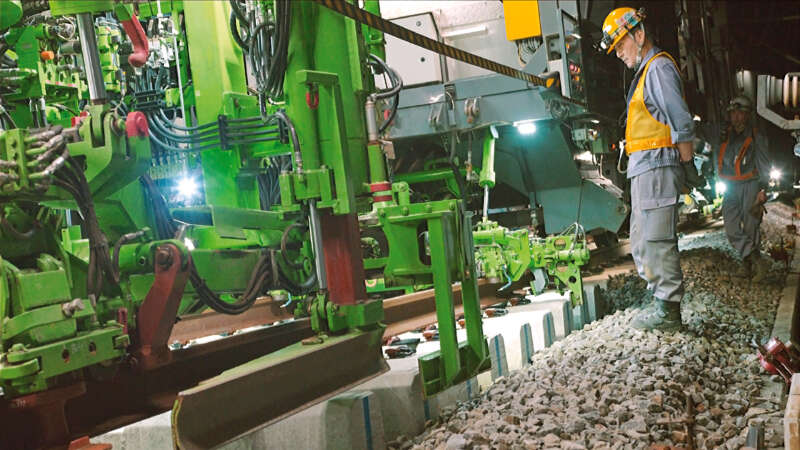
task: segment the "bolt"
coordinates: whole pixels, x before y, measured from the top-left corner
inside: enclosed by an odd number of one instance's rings
[[[167,247],[159,247],[156,252],[155,259],[157,264],[161,266],[162,268],[166,268],[172,265],[173,261],[172,255],[172,251]]]

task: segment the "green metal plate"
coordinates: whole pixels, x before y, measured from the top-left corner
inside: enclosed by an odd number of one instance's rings
[[[21,4],[18,0],[5,0],[0,3],[0,30],[4,30],[13,25],[21,19],[23,12]]]
[[[66,15],[70,15],[82,13],[91,13],[109,11],[114,10],[114,2],[111,0],[83,0],[79,1],[71,0],[49,0],[51,13],[54,17]]]

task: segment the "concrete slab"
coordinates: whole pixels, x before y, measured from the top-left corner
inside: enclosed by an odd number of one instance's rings
[[[787,343],[800,333],[795,327],[797,314],[798,293],[800,292],[800,260],[794,253],[776,314],[775,322],[772,331],[772,336],[778,337],[782,342]],[[800,374],[794,374],[792,378],[791,390],[787,399],[784,415],[784,445],[786,449],[800,450]],[[770,394],[778,398],[785,392],[781,382],[766,382],[762,392],[766,391]],[[792,248],[796,249],[797,239],[795,238],[795,244]]]
[[[521,362],[523,367],[530,365],[531,361],[534,351],[532,335],[531,326],[530,324],[523,324],[520,328],[521,354]]]
[[[330,400],[310,407],[281,421],[255,431],[221,447],[224,450],[240,450],[284,448],[333,449],[384,449],[386,445],[381,403],[376,395],[370,391],[352,391],[338,395]],[[111,444],[114,450],[172,450],[171,412],[167,412],[96,437],[93,442]],[[424,421],[418,429],[420,433],[424,428]],[[264,389],[277,388],[273,386]]]
[[[564,338],[572,332],[572,307],[568,296],[561,295],[556,292],[547,292],[537,296],[526,296],[531,300],[531,304],[515,307],[521,311],[534,311],[541,310],[548,311],[552,314],[555,331],[555,336],[556,340]]]
[[[506,354],[506,348],[502,334],[498,334],[489,339],[488,345],[492,365],[491,369],[492,381],[504,376],[508,376],[509,370]]]
[[[777,310],[772,332],[772,336],[777,337],[786,344],[790,339],[798,334],[798,330],[793,330],[797,311],[798,292],[800,291],[800,276],[797,275],[800,270],[800,258],[793,258],[785,282],[785,284]]]
[[[260,429],[222,447],[223,450],[243,450],[277,448],[352,449],[385,449],[385,443],[381,405],[374,393],[370,391],[351,391],[339,395],[327,401],[309,408],[272,425]]]
[[[486,319],[483,324],[484,334],[490,339],[497,335],[502,335],[507,365],[508,370],[504,369],[504,373],[520,369],[523,365],[522,350],[524,343],[520,338],[520,328],[526,324],[530,324],[532,343],[533,347],[532,352],[538,351],[550,346],[554,340],[554,331],[552,313],[547,310],[534,310],[526,309],[522,306],[510,307],[508,315]],[[489,342],[491,352],[492,344],[493,343]]]
[[[572,308],[572,331],[577,331],[583,329],[584,325],[591,323],[591,319],[589,318],[589,314],[587,300],[586,302],[584,298],[584,302],[580,305],[576,306]]]
[[[355,391],[367,390],[373,393],[382,407],[381,411],[384,439],[387,443],[402,435],[415,436],[423,432],[425,427],[425,421],[423,407],[424,396],[416,358],[404,358],[388,361],[391,370],[357,387]]]
[[[794,374],[792,378],[792,385],[790,394],[787,400],[784,416],[784,445],[786,449],[795,450],[800,450],[800,374]]]
[[[173,448],[171,428],[171,414],[167,412],[118,429],[91,439],[93,443],[107,443],[112,445],[112,449],[117,450],[137,450],[141,449],[166,450]]]
[[[438,418],[445,409],[454,407],[459,402],[464,402],[469,401],[480,396],[481,391],[481,387],[476,376],[464,382],[450,388],[438,394],[431,396],[423,401],[423,411],[425,420],[432,420]],[[488,372],[481,375],[489,376]]]
[[[603,318],[607,314],[605,302],[601,292],[601,286],[596,282],[595,284],[584,286],[584,301],[587,306],[589,320],[592,322]]]
[[[386,443],[402,435],[415,436],[424,430],[425,421],[439,416],[443,410],[479,396],[482,388],[492,384],[492,377],[489,371],[429,398],[424,399],[416,357],[439,349],[439,341],[421,342],[414,357],[388,361],[392,370],[330,400],[311,407],[281,421],[253,432],[222,447],[226,450],[280,448],[331,449],[336,448],[384,448]],[[495,353],[505,357],[505,363],[492,365],[502,369],[502,376],[523,366],[533,352],[549,347],[559,334],[562,338],[571,330],[572,312],[568,297],[548,292],[535,298],[533,304],[511,307],[507,315],[484,320],[484,332],[495,348]],[[170,413],[165,413],[142,422],[125,427],[97,438],[97,442],[109,442],[117,449],[172,449]],[[456,333],[459,341],[466,340],[466,331],[460,328]],[[417,333],[410,333],[400,337],[422,337]],[[523,354],[523,345],[528,347],[527,353]],[[521,329],[530,330],[521,335]]]

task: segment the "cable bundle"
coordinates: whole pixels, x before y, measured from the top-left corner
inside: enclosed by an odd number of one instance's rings
[[[266,96],[274,101],[281,99],[283,95],[284,76],[287,68],[289,36],[291,17],[291,0],[275,0],[274,22],[268,20],[258,23],[255,11],[244,12],[240,0],[229,0],[232,7],[230,18],[230,29],[235,41],[243,49],[256,80],[258,94]],[[243,38],[240,30],[240,25],[246,30],[246,34]]]
[[[65,130],[60,125],[41,129],[34,129],[25,141],[29,146],[26,155],[32,158],[28,163],[30,174],[29,179],[34,182],[34,188],[40,192],[47,190],[51,184],[63,189],[72,195],[84,220],[84,228],[89,241],[90,255],[87,276],[87,293],[93,305],[101,294],[105,278],[114,281],[113,271],[108,242],[99,225],[90,189],[81,164],[70,155],[66,146],[69,136],[76,136],[75,128]]]
[[[389,116],[379,127],[378,131],[381,135],[394,119],[396,115],[399,101],[399,93],[403,86],[402,80],[395,70],[391,69],[381,58],[373,54],[369,54],[369,64],[376,68],[375,74],[379,74],[388,75],[392,84],[391,88],[379,92],[374,95],[376,99],[383,99],[392,98],[391,111]]]
[[[247,310],[254,303],[258,296],[266,291],[268,286],[277,284],[273,269],[272,256],[271,252],[263,252],[254,268],[247,286],[242,294],[234,304],[226,302],[210,289],[199,273],[194,263],[190,260],[189,265],[189,278],[201,302],[207,306],[220,313],[232,315],[239,314]],[[140,180],[151,200],[155,217],[156,231],[159,239],[174,239],[178,234],[178,230],[167,206],[166,202],[152,179],[148,175],[144,175]]]
[[[271,158],[270,165],[265,168],[265,172],[258,175],[257,180],[259,187],[260,206],[262,210],[268,210],[274,205],[280,203],[280,190],[279,177],[281,173],[290,170],[291,166],[291,159],[285,156]]]
[[[231,119],[221,115],[219,121],[188,127],[175,124],[167,117],[162,109],[150,111],[146,113],[150,130],[150,139],[166,151],[189,152],[216,149],[226,150],[236,145],[247,145],[256,143],[280,140],[278,126],[268,127],[279,118],[271,116],[264,120],[259,116],[235,119]]]

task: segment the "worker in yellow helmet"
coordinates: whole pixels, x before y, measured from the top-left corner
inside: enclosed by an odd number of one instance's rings
[[[672,57],[655,46],[647,34],[644,21],[646,16],[644,9],[619,8],[610,12],[603,23],[603,37],[599,46],[609,54],[613,51],[624,64],[635,72],[627,97],[627,115],[624,148],[629,157],[627,176],[631,184],[631,200],[630,237],[631,249],[639,275],[646,280],[655,297],[655,302],[634,318],[632,326],[639,329],[673,331],[682,326],[680,306],[684,291],[683,276],[680,265],[676,234],[679,198],[683,184],[687,181],[686,169],[693,170],[693,152],[694,124],[683,97],[683,89],[678,66]]]

